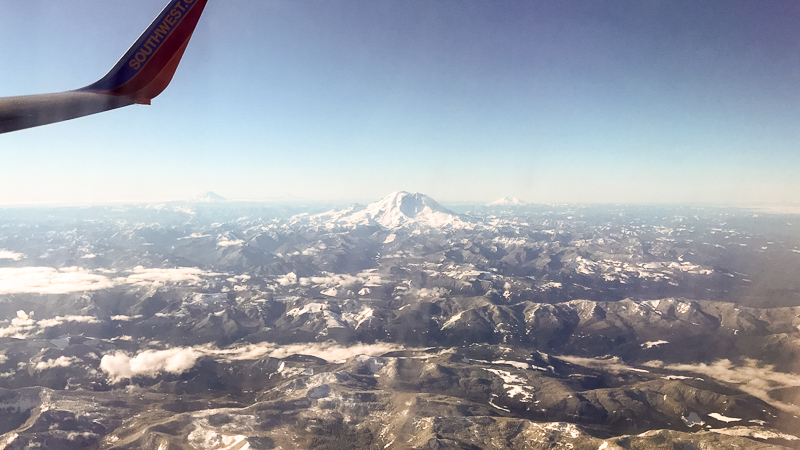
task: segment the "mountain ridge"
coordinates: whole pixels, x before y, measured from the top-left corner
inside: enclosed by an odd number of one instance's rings
[[[365,206],[356,204],[347,209],[320,214],[313,217],[341,225],[356,226],[369,226],[378,225],[388,229],[397,229],[411,227],[449,228],[465,228],[471,225],[469,221],[462,216],[442,206],[432,198],[422,193],[412,193],[405,191],[396,191],[378,201]]]
[[[218,203],[227,202],[226,198],[212,191],[207,191],[202,194],[198,195],[193,201],[204,203]]]
[[[515,197],[503,197],[497,200],[486,204],[486,206],[523,206],[528,204],[528,203]]]

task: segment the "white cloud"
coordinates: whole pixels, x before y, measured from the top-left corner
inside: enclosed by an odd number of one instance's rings
[[[41,361],[37,363],[34,367],[35,371],[40,371],[60,367],[68,367],[77,362],[82,361],[78,358],[74,357],[67,358],[69,357],[61,356],[56,359],[49,359],[45,361]]]
[[[2,354],[0,354],[0,364],[4,364],[8,361],[8,357],[6,355]]]
[[[60,316],[50,319],[45,319],[38,321],[32,319],[33,312],[29,315],[23,311],[18,311],[17,316],[11,320],[11,326],[4,328],[0,328],[0,337],[13,337],[19,339],[23,339],[27,338],[29,334],[38,328],[45,328],[57,326],[64,324],[66,322],[93,323],[100,323],[100,320],[91,316],[77,316],[73,315],[67,316]]]
[[[142,352],[132,358],[123,352],[118,352],[113,355],[105,355],[101,360],[100,369],[108,374],[111,380],[118,381],[135,376],[148,376],[152,377],[164,372],[174,374],[179,374],[191,369],[202,354],[193,348],[175,348],[167,350],[157,351],[150,350]]]
[[[81,316],[72,315],[68,316],[58,316],[52,319],[44,319],[37,322],[39,327],[44,328],[52,327],[61,325],[66,322],[70,322],[89,323],[93,324],[100,323],[100,320],[94,317],[90,316]]]
[[[99,269],[95,271],[74,267],[60,269],[45,267],[0,268],[0,294],[18,294],[22,293],[45,294],[64,294],[105,289],[127,284],[140,286],[163,285],[167,283],[178,283],[199,284],[204,277],[216,276],[220,274],[192,267],[178,268],[146,268],[139,266],[128,272],[127,276],[112,278],[106,276],[117,272],[110,270]]]
[[[361,273],[357,275],[341,274],[330,274],[325,276],[305,277],[298,279],[295,273],[291,273],[277,278],[276,280],[280,285],[285,286],[293,285],[298,283],[302,286],[321,285],[328,287],[338,287],[351,288],[354,286],[367,283],[368,284],[380,285],[380,277],[370,273]]]
[[[268,354],[272,357],[283,358],[295,354],[301,354],[315,356],[330,361],[344,360],[359,355],[375,356],[394,351],[404,350],[404,346],[388,343],[366,344],[359,344],[345,347],[337,344],[327,343],[310,343],[308,344],[298,344],[282,346],[278,347]]]
[[[0,337],[11,337],[19,339],[25,339],[30,331],[32,331],[35,327],[36,322],[24,311],[21,310],[17,312],[17,317],[13,318],[9,327],[4,328],[0,328]]]
[[[220,275],[219,274],[205,271],[201,269],[188,267],[182,268],[145,268],[141,266],[136,266],[127,277],[114,280],[124,284],[145,285],[151,285],[153,284],[162,285],[166,283],[179,283],[183,282],[193,284],[197,284],[201,282],[203,277]]]
[[[298,280],[297,275],[293,272],[288,273],[288,274],[281,276],[276,279],[276,282],[282,286],[287,286],[297,284]]]
[[[562,355],[557,357],[572,364],[580,365],[586,367],[603,370],[615,374],[628,371],[641,372],[647,372],[646,370],[634,368],[627,365],[618,357],[614,357],[606,359],[588,358]]]
[[[0,260],[5,260],[3,259],[9,260],[18,261],[25,257],[25,255],[21,253],[18,253],[6,250],[0,250]]]
[[[347,287],[360,283],[364,283],[367,279],[364,277],[356,276],[345,274],[335,274],[325,277],[311,277],[309,278],[312,283],[317,284]]]
[[[58,269],[46,267],[23,267],[21,268],[0,268],[0,294],[27,293],[50,294],[63,294],[104,289],[113,287],[114,283],[105,276],[96,274],[84,269],[76,267]]]
[[[34,313],[29,314],[22,310],[18,310],[17,313],[17,317],[12,319],[11,323],[13,327],[14,326],[20,327],[33,326],[35,322],[31,317]]]
[[[359,344],[348,346],[342,346],[338,344],[326,342],[327,343],[308,343],[285,345],[279,345],[271,343],[262,343],[227,349],[217,349],[210,347],[194,347],[198,351],[209,355],[223,357],[228,360],[243,360],[256,359],[268,356],[278,358],[284,358],[291,355],[300,354],[314,356],[330,361],[344,360],[359,355],[377,356],[390,352],[404,350],[405,346],[389,343]]]
[[[406,347],[390,343],[360,344],[345,347],[334,343],[315,343],[286,345],[282,346],[271,343],[261,343],[232,348],[219,349],[210,345],[191,347],[184,347],[158,351],[150,350],[142,352],[133,357],[121,352],[103,356],[101,360],[100,369],[107,374],[113,383],[135,376],[148,376],[153,377],[161,373],[180,374],[192,368],[199,358],[206,356],[226,361],[250,360],[266,357],[284,358],[291,355],[299,354],[315,356],[330,361],[344,360],[359,355],[377,356],[388,352],[402,350]]]
[[[246,241],[242,240],[230,240],[224,239],[217,242],[217,246],[221,247],[240,246],[244,245]]]
[[[84,259],[92,259],[96,258],[97,255],[92,253],[93,254],[87,254],[82,256],[81,258]]]
[[[719,360],[711,364],[665,364],[660,361],[656,360],[645,363],[646,366],[678,371],[699,373],[723,382],[739,385],[739,389],[780,409],[795,414],[800,414],[800,407],[795,405],[776,401],[769,396],[768,391],[781,387],[795,387],[800,386],[800,375],[774,371],[774,365],[761,365],[757,360],[745,358],[743,366],[737,366],[727,359]]]
[[[179,240],[190,239],[197,239],[211,237],[211,235],[209,234],[195,233],[193,233],[188,236],[180,238],[179,239]]]

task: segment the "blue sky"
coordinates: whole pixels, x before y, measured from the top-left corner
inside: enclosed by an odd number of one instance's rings
[[[148,107],[134,106],[86,118],[0,136],[0,204],[85,203],[184,199],[211,189],[229,198],[258,200],[288,196],[325,200],[374,200],[396,190],[420,191],[443,201],[489,201],[508,195],[534,202],[628,203],[777,204],[800,203],[800,3],[795,1],[593,0],[578,1],[376,0],[211,0],[171,86]],[[69,0],[0,0],[0,96],[54,92],[86,86],[105,74],[160,11],[167,0]]]

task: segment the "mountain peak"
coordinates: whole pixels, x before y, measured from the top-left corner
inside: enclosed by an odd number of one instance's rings
[[[504,197],[500,199],[489,203],[488,202],[487,206],[519,206],[526,205],[527,203],[517,198],[513,197]]]
[[[411,226],[446,227],[460,227],[467,223],[459,215],[443,207],[429,196],[419,193],[412,193],[404,191],[397,191],[367,206],[339,216],[335,221],[348,223],[354,225],[380,225],[386,228],[394,229]]]
[[[405,216],[409,218],[414,218],[427,209],[437,212],[453,215],[456,214],[443,207],[430,197],[420,193],[411,193],[404,191],[397,191],[385,197],[381,200],[368,206],[368,209],[373,206],[377,206],[385,210],[393,209]]]
[[[208,191],[196,197],[195,201],[200,202],[209,202],[207,203],[216,202],[223,202],[227,201],[225,198],[211,191]]]

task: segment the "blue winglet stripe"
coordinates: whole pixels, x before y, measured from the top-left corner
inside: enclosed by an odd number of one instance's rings
[[[131,81],[150,60],[188,13],[191,8],[202,2],[199,0],[174,0],[167,5],[161,13],[131,48],[105,77],[93,84],[81,89],[91,91],[111,91]]]

